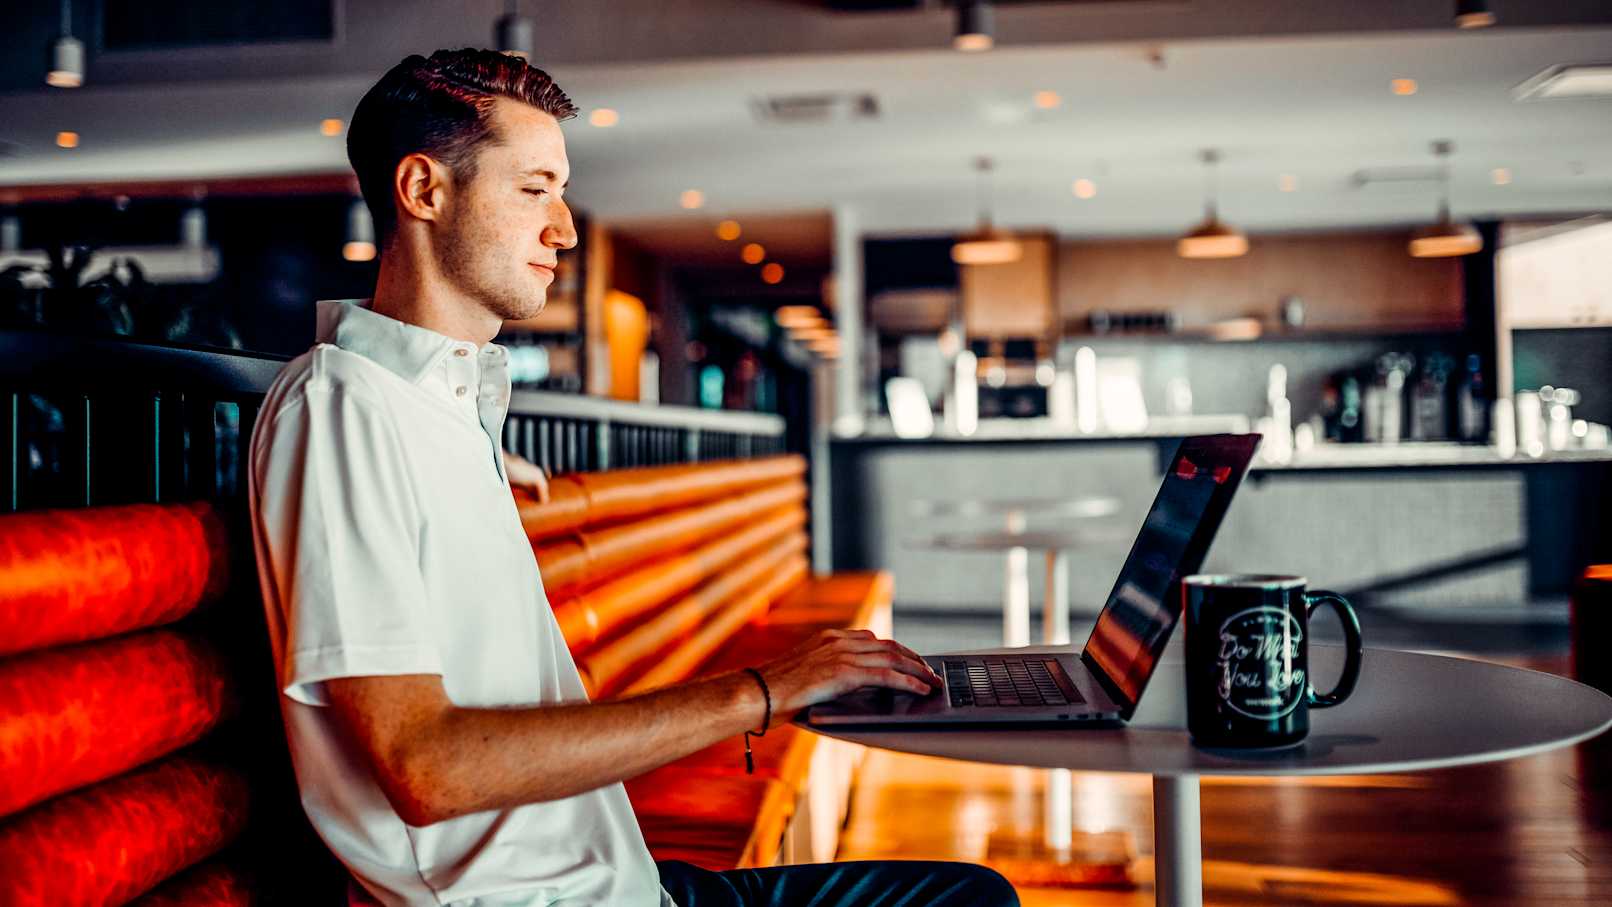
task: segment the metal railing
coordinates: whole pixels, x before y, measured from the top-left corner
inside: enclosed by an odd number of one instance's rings
[[[286,360],[279,357],[31,331],[0,331],[0,511],[197,499],[243,501],[247,490],[244,457],[263,396]],[[636,404],[548,392],[516,391],[502,438],[506,448],[557,473],[755,457],[785,452],[784,419],[771,415]]]

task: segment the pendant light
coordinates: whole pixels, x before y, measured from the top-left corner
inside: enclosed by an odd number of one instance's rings
[[[991,50],[994,46],[994,9],[991,3],[984,0],[960,0],[958,7],[957,29],[953,41],[953,48],[962,52],[981,52]]]
[[[351,201],[348,212],[348,224],[346,240],[342,252],[344,259],[355,262],[365,262],[375,259],[377,252],[375,242],[374,223],[370,212],[362,197]]]
[[[979,223],[975,231],[960,238],[951,249],[952,260],[959,265],[983,265],[1004,264],[1018,261],[1022,254],[1021,245],[1011,233],[994,227],[992,223],[990,208],[989,180],[992,164],[990,157],[979,157],[976,162],[976,168],[979,173],[980,211]]]
[[[1457,0],[1455,7],[1455,22],[1458,27],[1464,29],[1472,29],[1492,26],[1497,23],[1497,18],[1490,8],[1489,0]]]
[[[521,58],[528,61],[532,58],[534,43],[534,26],[533,21],[519,15],[516,0],[509,0],[506,12],[497,22],[495,30],[495,46],[503,53]]]
[[[51,55],[51,66],[46,76],[46,83],[54,87],[75,88],[83,85],[85,70],[85,59],[84,44],[72,36],[72,21],[70,0],[61,0],[61,36],[53,43]]]
[[[1247,253],[1248,241],[1244,234],[1219,219],[1217,212],[1217,165],[1220,159],[1219,151],[1207,148],[1201,154],[1206,176],[1206,208],[1204,220],[1179,239],[1177,245],[1178,256],[1191,259],[1215,259],[1239,257]]]
[[[1413,257],[1422,258],[1452,257],[1473,254],[1483,249],[1482,238],[1471,224],[1453,222],[1450,214],[1449,197],[1449,171],[1447,159],[1453,148],[1453,143],[1447,140],[1438,140],[1432,144],[1433,153],[1441,160],[1440,172],[1441,196],[1438,222],[1431,226],[1420,228],[1414,231],[1408,245],[1409,252]]]

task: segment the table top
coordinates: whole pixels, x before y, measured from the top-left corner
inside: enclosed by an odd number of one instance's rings
[[[1130,540],[1130,536],[1122,535],[1114,530],[1091,530],[1079,528],[1030,530],[1020,532],[998,531],[979,531],[936,534],[912,539],[908,544],[914,547],[964,551],[1003,551],[1015,548],[1040,549],[1071,549]]]
[[[1076,498],[1039,497],[1019,498],[947,500],[922,500],[913,502],[912,509],[914,516],[972,516],[1021,514],[1050,515],[1083,518],[1096,518],[1113,515],[1119,510],[1120,502],[1116,498],[1104,496],[1089,496]]]
[[[1186,775],[1272,776],[1400,772],[1450,767],[1526,756],[1577,743],[1612,727],[1612,696],[1560,676],[1461,658],[1367,648],[1357,689],[1342,706],[1310,710],[1311,732],[1302,744],[1282,750],[1213,750],[1194,747],[1187,733],[1183,665],[1179,660],[1161,662],[1131,722],[1119,728],[1022,729],[810,728],[816,732],[880,748],[980,762],[1091,771]],[[1342,646],[1314,645],[1310,651],[1311,669],[1323,687],[1340,674],[1344,658]],[[1023,652],[1057,652],[1059,647],[1037,646]]]

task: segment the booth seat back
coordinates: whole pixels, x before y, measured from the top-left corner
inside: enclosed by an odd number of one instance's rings
[[[524,497],[517,500],[523,525],[533,542],[545,586],[563,632],[593,696],[628,694],[685,679],[738,631],[807,578],[805,460],[795,455],[756,460],[622,470],[556,478],[551,484],[551,500],[543,505]]]
[[[216,643],[187,628],[168,628],[223,592],[230,570],[224,523],[210,505],[196,504],[86,508],[0,516],[0,905],[48,905],[159,904],[246,904],[253,896],[245,873],[224,862],[208,861],[243,833],[254,805],[247,774],[204,741],[240,706],[240,689]]]

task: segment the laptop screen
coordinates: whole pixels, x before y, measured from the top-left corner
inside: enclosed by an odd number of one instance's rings
[[[1185,439],[1173,457],[1161,486],[1082,655],[1117,695],[1128,719],[1158,661],[1182,609],[1177,588],[1180,577],[1197,572],[1222,518],[1259,442],[1260,435],[1221,435]]]

